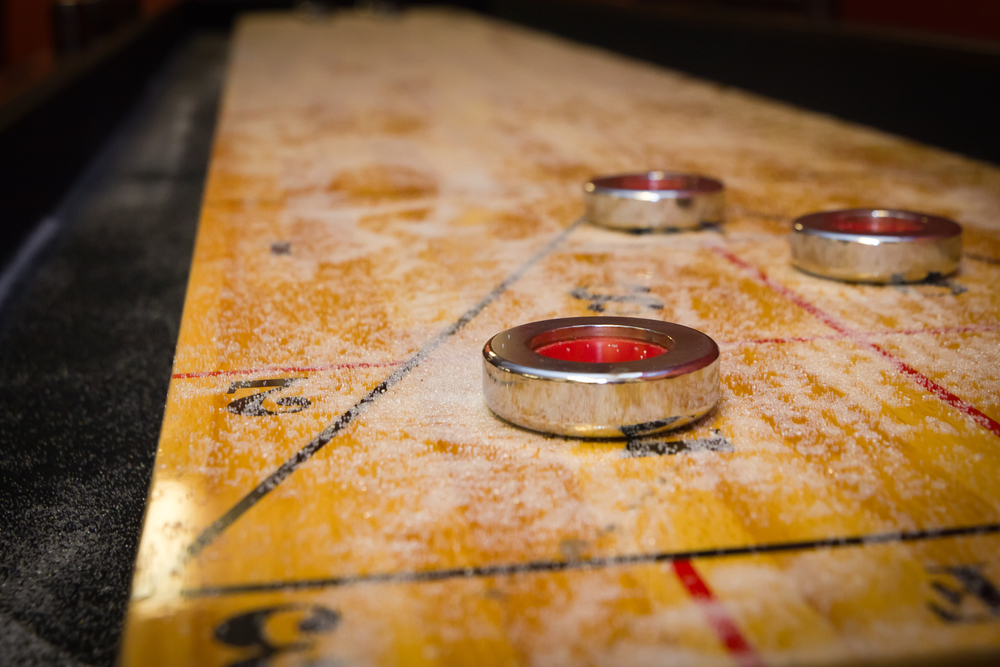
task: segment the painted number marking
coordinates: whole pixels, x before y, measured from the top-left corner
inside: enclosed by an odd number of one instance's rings
[[[675,455],[683,453],[714,452],[729,453],[737,451],[732,442],[717,429],[712,429],[712,435],[706,438],[679,440],[663,440],[649,441],[633,438],[627,441],[624,452],[624,456],[633,458],[654,456]]]
[[[283,654],[306,651],[312,648],[316,636],[331,633],[340,622],[340,613],[324,607],[293,604],[287,604],[254,610],[231,617],[216,627],[214,634],[215,640],[232,647],[246,649],[249,655],[227,665],[227,667],[267,667],[271,658]],[[288,636],[277,639],[278,634]],[[281,627],[290,624],[291,628]]]
[[[928,568],[928,572],[936,577],[930,583],[937,599],[928,602],[928,607],[938,618],[947,623],[974,623],[995,620],[1000,620],[1000,590],[983,573],[980,564]]]
[[[304,378],[280,378],[258,380],[233,382],[230,386],[227,395],[235,394],[245,389],[264,389],[231,400],[226,407],[229,412],[235,414],[243,416],[261,416],[298,413],[312,405],[309,399],[302,397],[282,397],[272,398],[272,395]]]
[[[621,288],[604,288],[600,292],[592,291],[587,287],[578,287],[571,290],[570,294],[573,298],[590,302],[587,309],[595,312],[604,312],[608,303],[628,304],[640,306],[652,310],[662,310],[664,304],[654,296],[650,294],[650,288],[644,286],[628,285]]]

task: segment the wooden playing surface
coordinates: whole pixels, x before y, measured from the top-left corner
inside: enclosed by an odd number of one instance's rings
[[[346,13],[310,23],[290,14],[262,14],[243,19],[235,38],[120,659],[123,665],[742,665],[904,663],[999,658],[1000,641],[1000,169],[621,57],[471,15],[432,9],[384,19]],[[632,441],[582,441],[523,431],[492,416],[481,399],[481,348],[490,335],[526,321],[603,313],[668,320],[699,329],[721,344],[722,400],[708,418],[680,432]],[[965,228],[965,255],[958,275],[937,284],[878,287],[829,282],[791,269],[786,234],[795,215],[854,206],[896,207],[949,216]],[[698,172],[725,180],[728,200],[725,225],[692,233],[631,235],[582,223],[582,183],[595,174],[656,169]]]

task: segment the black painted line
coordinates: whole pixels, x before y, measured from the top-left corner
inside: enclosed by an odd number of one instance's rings
[[[995,258],[975,253],[965,252],[964,256],[977,261],[989,264],[996,265],[1000,265],[1000,259]]]
[[[228,511],[204,530],[185,550],[181,559],[182,566],[195,557],[238,519],[293,473],[299,467],[313,456],[380,397],[418,366],[442,344],[457,333],[502,295],[534,265],[554,250],[570,233],[583,223],[584,218],[580,218],[559,233],[459,318],[396,368],[394,372],[368,393],[260,483]]]
[[[897,543],[1000,533],[1000,524],[981,525],[912,531],[898,531],[857,536],[833,537],[824,539],[686,551],[637,554],[571,561],[532,561],[523,563],[438,570],[357,575],[320,579],[271,582],[182,590],[182,597],[192,598],[324,588],[373,583],[415,583],[441,581],[450,579],[507,576],[530,573],[591,569],[601,569],[618,566],[686,560],[719,558]]]

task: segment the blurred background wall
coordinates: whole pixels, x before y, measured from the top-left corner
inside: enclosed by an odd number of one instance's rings
[[[115,127],[163,58],[188,35],[207,26],[226,31],[239,12],[256,9],[296,9],[304,18],[351,6],[390,12],[410,5],[443,4],[463,7],[608,49],[985,160],[1000,163],[1000,136],[995,119],[1000,103],[1000,0],[0,0],[0,201],[0,270],[11,261],[15,253]]]
[[[750,14],[771,15],[846,26],[886,28],[900,34],[933,35],[1000,42],[1000,1],[996,0],[576,0],[575,4],[603,4],[611,6],[653,9],[662,8],[743,16]],[[75,53],[132,22],[157,15],[185,0],[0,0],[0,70],[2,74],[1,96],[49,72],[58,56]],[[258,3],[229,0],[186,0],[204,5],[233,6],[239,4],[294,5],[295,1]],[[489,0],[443,3],[460,4],[482,10],[490,10]],[[344,5],[353,3],[331,1],[312,4]]]
[[[77,54],[95,43],[144,18],[155,16],[183,0],[0,0],[0,99],[8,97],[23,87],[51,73],[59,57]]]
[[[834,3],[836,19],[851,24],[881,26],[927,33],[988,40],[1000,41],[1000,2],[992,0],[838,0]]]
[[[996,0],[588,0],[592,2],[616,6],[682,8],[694,11],[713,11],[718,13],[745,14],[752,12],[800,18],[849,26],[872,26],[929,35],[945,35],[965,38],[1000,41],[1000,3]]]

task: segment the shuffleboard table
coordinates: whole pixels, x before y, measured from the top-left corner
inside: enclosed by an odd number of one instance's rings
[[[416,10],[385,17],[346,12],[309,21],[288,12],[245,16],[235,35],[119,663],[132,665],[771,665],[997,663],[1000,647],[1000,169],[661,68],[470,14],[447,10]],[[530,321],[587,315],[641,317],[678,323],[708,333],[721,347],[721,401],[704,419],[675,432],[607,441],[556,437],[521,429],[494,417],[482,400],[482,347],[496,332]],[[964,225],[964,254],[958,274],[929,283],[882,286],[834,282],[792,269],[787,237],[793,217],[816,211],[861,206],[909,209],[950,217]],[[637,234],[597,227],[583,219],[582,184],[594,175],[650,170],[695,172],[725,181],[725,221],[690,232]]]

